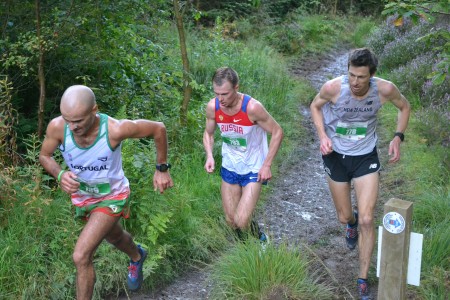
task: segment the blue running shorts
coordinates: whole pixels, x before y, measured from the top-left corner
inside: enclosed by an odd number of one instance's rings
[[[251,172],[247,174],[243,175],[238,174],[227,169],[223,167],[221,167],[220,173],[223,180],[224,181],[230,184],[238,184],[243,187],[244,186],[251,182],[258,182],[258,173],[255,173]],[[267,181],[266,181],[261,184],[266,185],[267,185]]]

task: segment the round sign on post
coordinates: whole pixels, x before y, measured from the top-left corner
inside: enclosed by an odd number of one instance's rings
[[[396,212],[389,212],[387,213],[386,213],[383,219],[383,225],[385,229],[389,232],[394,234],[398,234],[402,232],[405,228],[405,221],[402,215]]]

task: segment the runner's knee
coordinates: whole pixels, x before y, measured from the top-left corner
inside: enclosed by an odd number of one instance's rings
[[[91,264],[92,264],[92,257],[94,256],[84,251],[75,250],[72,256],[73,260],[74,263],[77,268],[87,266]]]
[[[363,215],[359,215],[358,220],[358,221],[360,227],[365,227],[372,228],[374,224],[374,219],[373,214],[367,214]]]

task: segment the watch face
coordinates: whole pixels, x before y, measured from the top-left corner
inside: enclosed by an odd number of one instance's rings
[[[162,171],[160,172],[165,172],[170,168],[170,164],[157,164],[156,166],[157,170]]]

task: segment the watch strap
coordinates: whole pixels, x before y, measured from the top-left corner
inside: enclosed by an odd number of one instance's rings
[[[398,136],[403,143],[404,140],[404,134],[401,132],[395,132],[394,137]]]
[[[171,164],[167,163],[162,163],[164,164],[156,164],[156,169],[161,172],[165,172],[169,169],[171,168]]]

